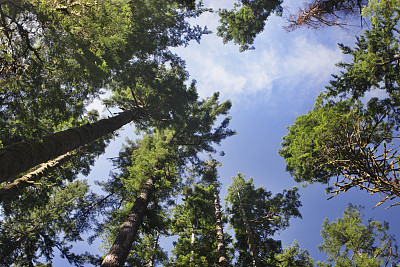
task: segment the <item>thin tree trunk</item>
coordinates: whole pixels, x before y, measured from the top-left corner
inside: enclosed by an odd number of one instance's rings
[[[140,196],[136,200],[126,221],[122,225],[118,234],[113,244],[101,265],[101,267],[110,267],[123,266],[126,260],[133,243],[137,235],[138,230],[146,212],[147,207],[150,200],[154,192],[155,188],[154,184],[156,180],[156,176],[152,176],[143,186]]]
[[[228,261],[226,255],[226,251],[225,247],[223,230],[223,226],[221,218],[221,214],[219,201],[219,197],[217,192],[215,192],[214,195],[214,203],[216,222],[217,243],[217,252],[219,256],[218,263],[219,266],[223,267],[227,267],[228,265]]]
[[[240,193],[238,189],[237,192],[239,200],[239,205],[241,212],[246,232],[247,237],[247,241],[253,262],[253,266],[258,267],[262,267],[262,265],[258,258],[258,249],[256,244],[254,241],[253,235],[248,219],[241,201]]]
[[[51,171],[58,167],[65,162],[72,158],[73,154],[72,152],[68,152],[60,156],[53,160],[47,162],[37,169],[27,174],[22,177],[17,179],[11,183],[4,186],[0,189],[0,203],[3,201],[22,194],[25,188],[33,184],[38,181],[46,175]]]
[[[134,111],[125,111],[114,117],[100,120],[94,123],[85,125],[71,129],[44,136],[42,142],[31,141],[27,141],[16,143],[0,149],[0,183],[7,181],[19,174],[25,172],[34,167],[40,164],[48,161],[93,141],[107,134],[111,133],[140,116],[139,109]]]
[[[190,263],[190,265],[191,267],[194,260],[194,251],[195,235],[195,227],[196,226],[192,225],[191,242],[191,249],[189,261]]]
[[[152,249],[151,247],[152,251],[151,258],[150,258],[148,263],[148,267],[154,267],[155,258],[156,254],[157,246],[158,248],[158,243],[160,235],[160,233],[157,229],[156,231],[156,235],[154,239]]]

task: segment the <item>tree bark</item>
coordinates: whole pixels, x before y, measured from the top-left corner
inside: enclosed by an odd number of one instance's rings
[[[191,240],[191,249],[189,261],[190,262],[190,266],[194,265],[193,264],[194,258],[194,251],[195,235],[195,226],[193,225],[192,224]]]
[[[113,244],[101,265],[101,267],[116,267],[123,266],[128,256],[133,243],[137,235],[138,230],[146,212],[147,207],[154,192],[155,188],[154,184],[156,180],[156,176],[152,176],[143,186],[140,196],[136,200],[126,221],[122,225],[118,234]]]
[[[219,256],[218,262],[218,266],[225,267],[229,266],[228,265],[228,261],[226,256],[226,252],[224,240],[223,227],[221,218],[221,214],[219,201],[219,197],[217,192],[215,192],[214,195],[214,203],[216,222],[217,243],[217,252]]]
[[[158,243],[160,235],[160,233],[157,229],[156,231],[156,236],[154,238],[152,246],[152,252],[151,257],[148,262],[148,267],[154,267],[155,260],[157,247],[158,247]]]
[[[247,217],[246,213],[242,204],[239,190],[237,190],[237,194],[239,199],[239,205],[243,220],[243,221],[245,228],[247,237],[247,241],[253,262],[253,266],[257,267],[261,267],[263,266],[259,260],[258,257],[258,249],[256,244],[254,241],[253,234]]]
[[[65,162],[72,158],[73,154],[72,152],[68,152],[60,156],[53,160],[47,162],[37,169],[27,174],[22,177],[17,179],[11,183],[4,186],[0,189],[0,203],[3,201],[22,194],[23,190],[28,186],[33,184],[42,178],[50,172]]]
[[[100,120],[94,123],[85,125],[71,129],[44,136],[42,142],[31,141],[27,141],[16,143],[0,149],[0,183],[7,181],[19,174],[28,170],[40,164],[48,161],[93,141],[109,133],[111,133],[140,116],[140,109],[132,111],[125,111],[114,117]]]

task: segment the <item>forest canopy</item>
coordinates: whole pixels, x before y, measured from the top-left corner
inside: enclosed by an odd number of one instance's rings
[[[124,266],[376,266],[400,264],[396,241],[387,222],[363,219],[362,208],[352,204],[335,208],[345,213],[337,219],[325,218],[321,228],[322,243],[317,247],[327,260],[315,260],[294,236],[304,234],[291,230],[304,217],[303,190],[298,184],[325,183],[330,198],[357,188],[379,196],[378,205],[389,203],[389,208],[398,205],[400,193],[398,155],[400,61],[399,38],[400,0],[321,0],[305,1],[302,8],[291,10],[285,5],[291,1],[271,0],[232,0],[229,7],[215,8],[215,1],[175,0],[67,0],[18,0],[0,2],[0,266],[54,266],[63,258],[71,266]],[[302,41],[313,35],[328,42],[314,31],[336,26],[347,33],[357,20],[361,28],[354,45],[339,44],[342,60],[325,89],[314,78],[301,85],[307,89],[311,84],[318,92],[314,106],[306,114],[286,108],[290,103],[271,104],[279,107],[276,120],[262,108],[255,117],[249,116],[248,110],[273,103],[277,83],[288,86],[295,69],[313,64],[312,59],[302,64],[285,63],[289,73],[278,73],[279,79],[271,78],[270,73],[288,58],[281,55],[293,53],[283,49],[289,42],[272,35],[284,28],[286,36],[296,36],[296,44],[303,49]],[[247,78],[228,76],[226,69],[241,68],[241,61],[228,61],[225,70],[214,63],[199,43],[203,40],[227,44],[223,49],[218,48],[219,60],[230,53],[230,42],[237,46],[239,56],[251,62],[253,75]],[[201,68],[211,89],[204,90],[189,73],[194,68],[181,57],[188,45],[199,50],[191,56],[201,59]],[[272,159],[277,150],[265,149],[265,144],[274,140],[275,122],[282,118],[282,123],[294,121],[283,138],[279,152],[281,163]],[[238,99],[229,100],[225,91],[212,83],[216,79],[231,82],[230,92],[239,92],[242,85],[248,91]],[[243,161],[251,162],[254,169],[263,168],[263,174],[248,178],[239,169]],[[269,102],[263,103],[260,94],[249,85],[249,79],[263,86]],[[207,15],[219,21],[214,34],[202,23]],[[81,243],[87,237],[90,244],[101,244],[101,251],[82,249]],[[274,169],[280,167],[284,159],[290,186]],[[247,138],[245,148],[235,138],[237,125]],[[127,136],[119,153],[110,152],[121,139],[119,135]],[[260,125],[267,125],[270,132],[260,141]],[[247,121],[245,126],[234,123],[232,114]],[[234,106],[246,98],[251,102],[252,107]],[[99,99],[102,110],[88,110]],[[296,96],[301,103],[304,91],[296,87]],[[111,168],[100,162],[100,157],[107,158]],[[231,159],[228,175],[225,168],[226,158]],[[95,178],[91,174],[99,167],[102,173]],[[171,248],[164,248],[167,239],[173,239]],[[258,158],[266,159],[267,163],[258,164]],[[214,92],[203,97],[201,91]],[[263,148],[262,156],[253,152]],[[269,51],[281,51],[270,57]],[[237,152],[241,160],[232,160]],[[260,69],[258,61],[265,63]]]

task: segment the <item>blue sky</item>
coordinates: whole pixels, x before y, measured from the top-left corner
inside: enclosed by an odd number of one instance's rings
[[[302,187],[295,182],[285,170],[284,160],[277,153],[283,137],[286,133],[286,127],[292,124],[296,116],[303,114],[312,108],[316,97],[328,83],[332,73],[339,72],[334,64],[345,59],[338,48],[337,43],[344,43],[352,46],[356,36],[363,32],[359,27],[351,27],[346,31],[336,28],[326,28],[321,30],[299,29],[289,33],[281,27],[285,24],[285,19],[273,16],[267,21],[265,30],[256,38],[255,50],[239,53],[238,47],[232,44],[222,45],[222,39],[213,34],[204,36],[200,44],[194,42],[185,48],[174,49],[187,63],[187,68],[192,78],[197,80],[197,87],[201,97],[211,96],[214,91],[219,91],[223,100],[231,99],[233,103],[231,128],[236,130],[238,134],[224,141],[218,149],[225,151],[225,157],[216,157],[224,165],[218,170],[223,186],[221,197],[224,196],[233,176],[240,172],[254,178],[255,186],[263,186],[274,193],[296,186]],[[291,245],[296,238],[301,248],[307,249],[316,260],[325,260],[324,254],[318,252],[317,245],[322,243],[320,232],[323,219],[327,217],[332,221],[341,216],[348,203],[364,206],[365,217],[389,222],[391,233],[397,234],[400,229],[398,207],[385,210],[385,205],[375,208],[375,204],[382,198],[378,195],[372,196],[365,192],[353,189],[330,200],[324,192],[325,185],[314,184],[300,189],[303,219],[291,220],[291,226],[276,237],[282,240],[284,246]],[[126,127],[120,138],[112,142],[105,155],[100,157],[88,178],[89,181],[107,179],[111,167],[105,158],[117,156],[125,137],[133,134],[133,127]],[[194,22],[206,26],[214,32],[218,23],[217,14],[207,13]],[[204,2],[206,6],[215,8],[232,6],[232,0],[209,0]],[[285,1],[284,16],[296,12],[300,1]],[[96,245],[82,247],[94,251]]]

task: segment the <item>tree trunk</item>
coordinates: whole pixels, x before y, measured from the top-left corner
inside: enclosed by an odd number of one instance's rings
[[[123,266],[126,260],[133,243],[137,235],[138,230],[143,219],[149,202],[152,196],[155,189],[154,183],[157,177],[153,176],[143,185],[140,196],[136,200],[126,221],[122,225],[118,234],[114,242],[107,255],[103,261],[100,267],[110,267]]]
[[[245,228],[247,237],[247,241],[253,262],[253,266],[258,267],[262,267],[262,265],[258,258],[258,249],[256,244],[254,241],[253,235],[248,219],[241,201],[240,193],[238,189],[237,193],[239,200],[239,205],[243,220],[243,221]]]
[[[150,258],[148,263],[148,267],[154,267],[156,252],[158,246],[159,236],[160,238],[160,233],[157,229],[156,231],[156,236],[155,236],[153,241],[152,248],[151,247],[152,251],[151,258]]]
[[[73,154],[72,152],[69,152],[53,160],[47,162],[37,169],[27,174],[22,177],[17,179],[11,183],[4,186],[0,189],[0,203],[3,201],[22,194],[24,189],[29,186],[33,184],[42,178],[50,172],[65,162],[72,158]]]
[[[223,226],[221,218],[221,214],[219,201],[219,197],[217,192],[215,192],[214,195],[214,203],[216,222],[217,243],[217,252],[219,256],[218,263],[219,266],[223,267],[227,267],[228,265],[228,261],[226,255],[226,251],[225,247],[223,230]]]
[[[44,136],[42,142],[31,141],[27,141],[16,143],[0,149],[0,183],[7,181],[19,174],[28,170],[40,164],[48,161],[93,141],[120,128],[134,119],[140,116],[139,109],[134,111],[125,111],[114,117],[97,121],[97,122],[66,130]]]
[[[196,226],[192,225],[191,242],[191,249],[189,261],[190,262],[190,266],[193,266],[194,256],[194,251],[195,235],[195,227]]]

